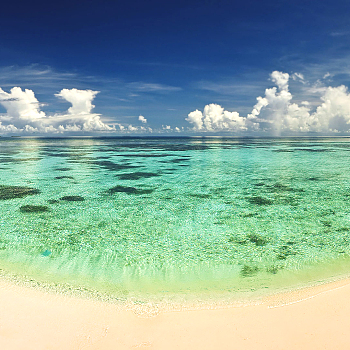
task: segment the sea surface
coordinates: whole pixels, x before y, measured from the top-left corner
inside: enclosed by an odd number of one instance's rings
[[[118,299],[185,296],[192,295],[227,297],[270,291],[318,282],[350,272],[350,138],[278,139],[194,138],[72,138],[60,139],[0,138],[0,268],[2,272],[41,283],[88,290],[113,296]]]

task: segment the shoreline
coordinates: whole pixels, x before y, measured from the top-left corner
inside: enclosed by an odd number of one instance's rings
[[[91,350],[120,349],[245,349],[347,349],[350,342],[349,326],[350,302],[350,277],[312,287],[303,288],[264,297],[257,303],[250,305],[226,305],[169,311],[148,312],[147,305],[122,306],[112,303],[61,294],[47,292],[34,288],[17,285],[8,281],[0,280],[0,348],[9,350],[18,349],[87,349]]]

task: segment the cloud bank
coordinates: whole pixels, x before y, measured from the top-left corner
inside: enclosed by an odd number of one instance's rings
[[[325,87],[318,81],[312,86],[304,87],[304,91],[320,94],[320,104],[313,110],[311,110],[311,103],[305,100],[299,103],[293,102],[293,96],[289,90],[289,85],[290,77],[304,85],[308,85],[301,73],[295,73],[291,76],[287,73],[275,71],[270,74],[270,79],[276,86],[265,89],[265,95],[256,97],[257,102],[253,107],[251,112],[245,116],[240,116],[238,112],[231,112],[224,110],[224,108],[217,104],[210,104],[205,106],[203,112],[196,110],[189,113],[186,119],[192,126],[192,131],[209,132],[218,132],[222,131],[233,132],[252,132],[279,135],[286,133],[330,133],[349,132],[350,128],[350,95],[347,87],[343,85],[336,87]]]
[[[0,88],[0,104],[6,109],[6,113],[0,113],[0,134],[43,134],[82,133],[97,133],[101,132],[106,133],[120,132],[125,133],[153,133],[153,128],[146,126],[147,120],[142,114],[138,118],[138,122],[142,125],[134,125],[127,123],[122,123],[114,122],[109,124],[104,122],[101,115],[93,112],[94,105],[92,103],[94,99],[99,92],[91,90],[65,89],[54,95],[59,99],[72,104],[65,113],[57,113],[49,115],[39,109],[44,105],[39,102],[32,90],[28,89],[23,90],[19,87],[13,87],[8,93]]]
[[[7,92],[0,88],[0,104],[6,109],[6,113],[0,113],[0,134],[48,134],[81,133],[204,133],[227,132],[240,135],[279,135],[315,133],[321,134],[350,133],[350,94],[347,87],[343,85],[333,87],[324,85],[332,81],[332,77],[330,73],[325,74],[313,84],[309,83],[301,73],[290,74],[274,70],[270,75],[270,81],[273,86],[265,89],[264,94],[256,98],[256,103],[245,116],[236,111],[227,111],[221,105],[213,103],[206,105],[202,111],[197,109],[189,113],[186,119],[190,127],[162,124],[157,130],[149,127],[148,120],[142,114],[135,118],[135,124],[114,121],[109,123],[105,121],[102,115],[93,112],[94,107],[93,102],[99,92],[91,90],[63,89],[54,95],[55,97],[71,104],[65,113],[48,114],[40,109],[45,105],[39,102],[32,90],[15,87]],[[292,92],[299,83],[299,89],[293,96]]]
[[[66,114],[55,114],[51,116],[46,115],[43,111],[40,111],[40,104],[32,90],[26,89],[24,91],[19,87],[13,87],[9,93],[0,88],[0,103],[6,110],[6,114],[0,116],[0,132],[5,133],[21,132],[28,133],[62,133],[66,131],[71,132],[84,131],[88,132],[101,131],[111,131],[115,130],[115,126],[109,126],[102,121],[100,115],[91,112],[94,107],[91,102],[99,91],[71,89],[62,89],[56,96],[72,104]]]

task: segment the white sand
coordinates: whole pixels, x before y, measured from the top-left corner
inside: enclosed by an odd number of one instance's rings
[[[343,280],[325,285],[267,298],[258,306],[234,307],[212,310],[202,310],[171,312],[164,312],[152,317],[141,317],[132,312],[112,304],[47,293],[29,288],[22,287],[5,282],[0,282],[0,350],[20,349],[25,350],[58,349],[62,350],[79,349],[117,350],[122,349],[156,349],[163,350],[182,349],[217,349],[224,350],[267,349],[292,350],[350,349],[350,280]]]

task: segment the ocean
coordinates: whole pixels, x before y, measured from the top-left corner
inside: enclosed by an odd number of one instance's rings
[[[131,138],[0,138],[0,268],[3,275],[45,286],[59,286],[67,290],[89,291],[92,295],[105,295],[118,300],[137,300],[185,298],[190,297],[231,299],[269,293],[338,278],[348,273],[350,266],[350,138],[286,138],[244,139],[224,137],[160,138]]]

